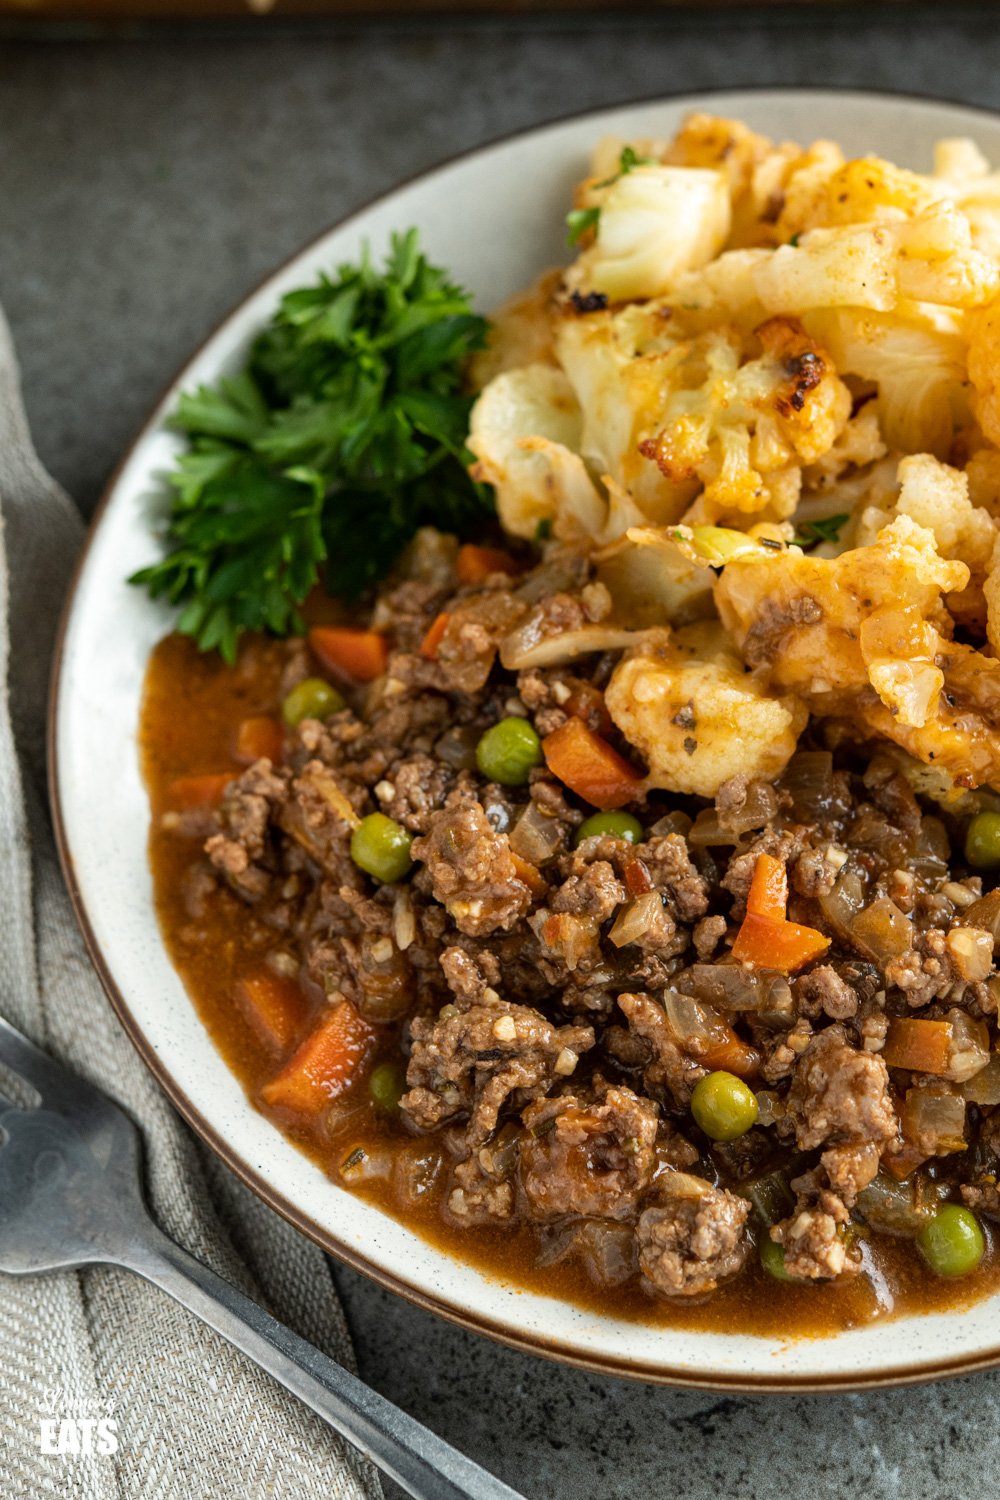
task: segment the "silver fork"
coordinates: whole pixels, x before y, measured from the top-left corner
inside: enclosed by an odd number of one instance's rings
[[[7,1085],[0,1073],[0,1272],[27,1275],[94,1264],[110,1264],[129,1269],[165,1291],[257,1363],[418,1500],[523,1500],[519,1495],[289,1329],[162,1233],[150,1216],[142,1196],[140,1137],[134,1122],[100,1091],[55,1061],[0,1016],[0,1062],[12,1076]]]

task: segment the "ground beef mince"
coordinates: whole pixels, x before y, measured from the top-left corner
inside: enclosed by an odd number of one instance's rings
[[[1000,1220],[1000,1073],[995,1034],[1000,984],[994,967],[1000,900],[961,859],[965,812],[921,801],[902,756],[867,752],[842,734],[813,729],[774,785],[739,774],[722,786],[714,803],[636,788],[628,825],[588,824],[596,809],[553,774],[542,748],[512,786],[485,777],[476,758],[480,737],[502,719],[522,720],[544,740],[576,720],[634,766],[637,758],[610,722],[602,693],[621,653],[606,646],[614,601],[587,561],[552,544],[536,568],[510,560],[477,584],[458,581],[455,544],[426,533],[392,582],[357,618],[389,639],[386,670],[371,684],[341,683],[347,706],[286,731],[280,760],[261,759],[234,776],[216,810],[167,823],[182,857],[185,931],[206,930],[221,901],[244,913],[254,962],[297,990],[303,1007],[297,1030],[267,1039],[270,1071],[280,1078],[323,1018],[353,1016],[359,1068],[308,1128],[339,1143],[385,1067],[399,1077],[373,1117],[384,1189],[403,1210],[433,1213],[451,1235],[527,1235],[540,1266],[576,1262],[599,1288],[629,1284],[661,1299],[702,1299],[782,1265],[769,1293],[783,1297],[792,1283],[862,1282],[886,1245],[911,1255],[910,1278],[928,1275],[912,1242],[927,1213],[946,1200]],[[381,885],[352,856],[353,830],[379,812],[412,839],[406,875]],[[283,648],[270,709],[277,716],[281,693],[323,667],[299,642]],[[704,1103],[719,1086],[751,1099],[737,1138],[713,1127]],[[746,944],[764,919],[767,932],[812,934],[804,962]],[[753,640],[754,660],[768,661],[801,621],[774,612]],[[761,919],[758,884],[766,876],[782,910]],[[349,1186],[358,1154],[338,1149],[334,1169]]]
[[[668,1296],[692,1297],[708,1293],[743,1267],[749,1248],[744,1228],[751,1208],[748,1202],[729,1191],[712,1186],[702,1178],[679,1171],[660,1180],[657,1185],[657,1205],[644,1209],[637,1226],[640,1268],[653,1288]]]
[[[505,1002],[493,993],[487,1003],[473,1005],[463,1012],[453,1005],[445,1006],[435,1019],[416,1018],[411,1025],[411,1053],[406,1077],[411,1089],[400,1101],[400,1107],[417,1128],[430,1129],[462,1112],[469,1114],[468,1144],[480,1146],[495,1129],[501,1110],[511,1096],[521,1104],[546,1092],[554,1082],[575,1072],[581,1054],[594,1046],[594,1030],[584,1026],[554,1027],[544,1016],[530,1008]]]

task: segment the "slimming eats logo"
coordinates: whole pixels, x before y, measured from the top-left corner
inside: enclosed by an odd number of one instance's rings
[[[112,1400],[104,1403],[86,1398],[73,1397],[58,1385],[46,1389],[41,1402],[38,1433],[39,1449],[42,1454],[76,1457],[109,1456],[118,1451],[117,1419],[112,1415],[116,1407]]]

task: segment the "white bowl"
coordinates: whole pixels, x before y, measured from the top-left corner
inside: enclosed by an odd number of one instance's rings
[[[736,116],[773,136],[807,142],[824,135],[841,141],[849,155],[876,152],[907,166],[928,169],[933,141],[943,136],[973,135],[991,160],[1000,162],[1000,117],[951,105],[873,94],[805,90],[726,93],[631,105],[557,123],[473,152],[385,196],[326,233],[287,263],[234,311],[188,364],[148,420],[109,485],[68,601],[54,675],[50,763],[63,866],[90,949],[116,1010],[143,1057],[189,1123],[255,1191],[324,1248],[398,1292],[466,1326],[522,1348],[607,1372],[687,1385],[753,1390],[830,1389],[919,1380],[1000,1363],[999,1295],[965,1310],[881,1322],[827,1338],[796,1341],[623,1322],[509,1285],[445,1254],[378,1210],[338,1187],[250,1105],[240,1084],[215,1049],[164,949],[157,926],[147,851],[149,812],[135,743],[144,670],[150,650],[171,625],[171,616],[123,580],[153,554],[152,516],[162,472],[171,466],[181,442],[163,426],[180,390],[232,370],[282,294],[358,253],[365,239],[379,255],[393,230],[417,224],[429,255],[449,268],[487,311],[565,255],[562,216],[591,145],[603,134],[668,136],[692,108]],[[110,793],[95,792],[94,768]]]

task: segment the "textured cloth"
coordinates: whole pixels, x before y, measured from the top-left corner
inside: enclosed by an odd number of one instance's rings
[[[58,611],[84,531],[69,497],[44,472],[30,443],[9,332],[0,313],[0,503],[4,537],[0,557],[0,679],[7,687],[0,709],[0,1011],[124,1105],[144,1130],[148,1198],[165,1232],[334,1358],[352,1365],[349,1338],[324,1256],[245,1189],[185,1128],[151,1078],[119,1026],[84,950],[58,869],[45,798],[44,731],[47,680]],[[99,1268],[21,1280],[0,1275],[0,1500],[63,1496],[78,1500],[256,1500],[262,1496],[304,1500],[376,1500],[381,1491],[375,1474],[319,1420],[216,1335],[161,1292],[128,1273]],[[117,1422],[118,1450],[112,1457],[42,1453],[42,1420],[109,1415]]]

